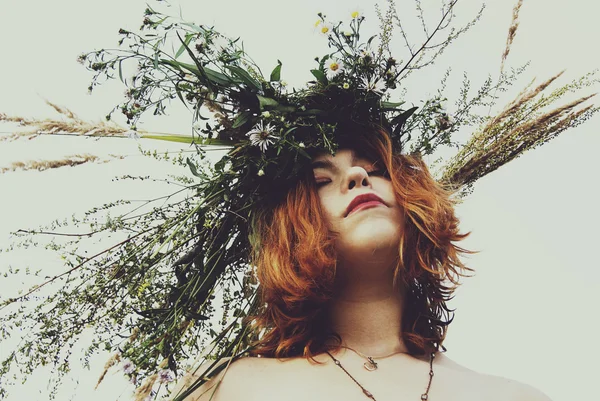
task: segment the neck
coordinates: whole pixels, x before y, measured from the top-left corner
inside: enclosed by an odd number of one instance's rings
[[[383,356],[398,352],[408,352],[403,340],[401,328],[403,301],[404,297],[402,292],[393,288],[391,273],[375,277],[361,277],[360,281],[346,275],[344,279],[337,279],[336,288],[336,295],[328,310],[331,329],[342,337],[342,345],[353,349],[369,356]]]

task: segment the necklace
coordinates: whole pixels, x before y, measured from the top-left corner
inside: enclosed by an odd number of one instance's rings
[[[346,348],[351,350],[360,356],[368,360],[363,365],[364,368],[369,371],[373,371],[377,369],[378,365],[375,361],[375,359],[383,359],[396,354],[404,352],[402,351],[398,351],[388,355],[383,356],[373,357],[365,355],[358,351],[350,347],[345,346],[341,346],[342,348]]]
[[[361,389],[366,396],[374,401],[376,401],[375,397],[356,380],[342,365],[340,361],[333,357],[329,351],[326,351],[329,356],[333,359],[334,363],[342,369]],[[433,372],[433,360],[435,356],[435,353],[431,353],[430,360],[430,364],[429,379],[427,387],[425,393],[422,394],[420,399],[423,401],[428,401],[428,394],[431,384],[434,373]]]

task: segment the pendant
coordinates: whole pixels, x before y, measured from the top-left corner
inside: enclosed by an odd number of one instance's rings
[[[378,368],[377,364],[373,359],[372,357],[368,357],[368,362],[365,362],[363,365],[365,369],[369,371],[373,371],[377,369]]]

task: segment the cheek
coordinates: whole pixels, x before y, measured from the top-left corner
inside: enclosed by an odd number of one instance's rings
[[[327,220],[330,226],[334,226],[336,220],[335,218],[339,212],[337,212],[338,205],[336,203],[336,199],[332,196],[328,196],[324,194],[320,194],[320,202],[321,206],[324,216]]]

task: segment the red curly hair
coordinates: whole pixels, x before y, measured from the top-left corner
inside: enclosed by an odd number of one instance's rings
[[[339,335],[329,332],[325,314],[328,302],[332,299],[337,257],[334,245],[334,234],[329,230],[321,206],[312,171],[308,169],[279,205],[256,215],[252,225],[253,250],[252,263],[257,269],[261,307],[256,316],[247,316],[256,330],[250,354],[256,356],[283,358],[301,356],[314,360],[314,355],[338,349],[341,344]],[[459,221],[454,212],[455,201],[450,198],[454,192],[435,181],[419,155],[394,154],[389,134],[381,127],[363,128],[339,141],[339,147],[360,150],[361,154],[385,166],[398,203],[404,211],[405,218],[399,246],[399,261],[394,272],[394,285],[402,285],[406,295],[401,325],[403,339],[410,353],[417,355],[438,351],[445,337],[452,312],[445,304],[452,296],[463,270],[473,271],[459,261],[459,253],[477,253],[456,246],[453,242],[461,241],[471,233],[460,234],[458,228]]]

